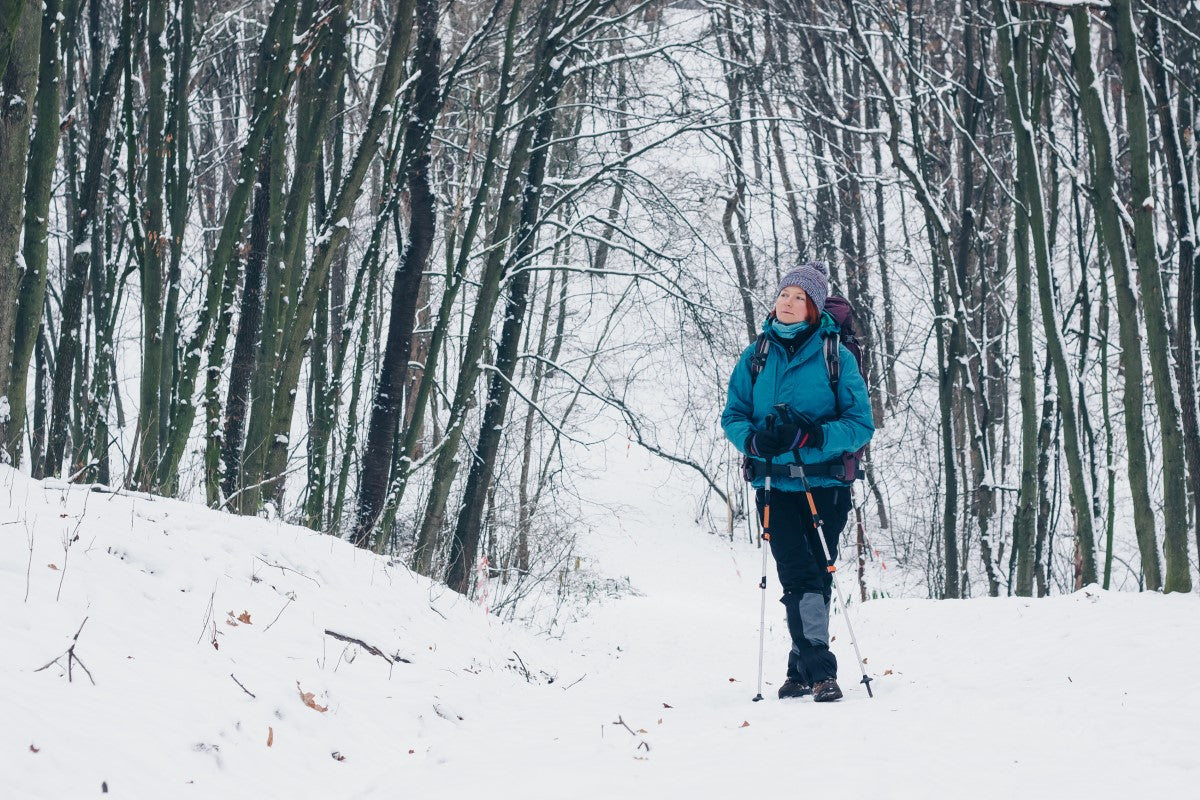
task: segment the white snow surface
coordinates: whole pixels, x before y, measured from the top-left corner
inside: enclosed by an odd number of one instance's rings
[[[736,796],[858,798],[1104,798],[1156,796],[1200,782],[1193,736],[1200,709],[1194,665],[1200,652],[1200,598],[1087,590],[1051,599],[877,600],[850,606],[876,697],[862,689],[840,614],[831,621],[846,699],[834,704],[775,700],[788,647],[774,575],[769,590],[765,700],[755,704],[761,555],[743,534],[733,543],[695,526],[693,503],[661,466],[628,451],[608,454],[612,468],[588,480],[603,502],[582,537],[579,566],[629,589],[582,606],[552,639],[488,615],[477,603],[339,540],[294,526],[221,514],[172,500],[32,480],[0,466],[0,682],[6,693],[0,732],[0,798],[83,798],[107,794],[119,798],[464,798],[727,798]],[[369,643],[388,659],[326,635],[326,629]],[[78,630],[75,664],[68,682],[65,653]]]

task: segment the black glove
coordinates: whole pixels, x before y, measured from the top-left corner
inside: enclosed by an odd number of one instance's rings
[[[822,424],[813,421],[805,415],[797,413],[785,404],[778,404],[775,408],[779,416],[781,426],[793,426],[797,432],[794,440],[788,450],[804,447],[809,447],[819,449],[825,445],[825,436]]]
[[[745,451],[751,455],[772,459],[795,448],[800,437],[798,426],[794,421],[784,420],[772,414],[767,416],[763,427],[751,433],[745,441]]]

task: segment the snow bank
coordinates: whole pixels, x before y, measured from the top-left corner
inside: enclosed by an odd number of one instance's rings
[[[616,451],[586,487],[601,501],[578,556],[584,573],[595,576],[597,598],[554,639],[537,639],[404,568],[302,528],[220,514],[174,501],[35,481],[0,467],[0,683],[5,689],[5,721],[0,730],[0,798],[126,797],[288,798],[725,798],[739,796],[845,798],[1116,798],[1172,795],[1200,781],[1193,734],[1200,709],[1193,673],[1200,650],[1200,598],[1086,590],[1061,598],[934,601],[893,598],[851,606],[875,697],[863,691],[840,614],[831,623],[846,699],[831,705],[775,700],[789,645],[773,572],[768,597],[764,702],[756,703],[760,554],[751,544],[701,533],[689,517],[690,496],[646,457]]]
[[[387,765],[422,756],[470,717],[481,696],[527,684],[541,681],[539,643],[498,623],[458,595],[334,538],[292,526],[234,517],[176,501],[31,480],[0,466],[0,637],[6,654],[0,672],[7,700],[0,736],[0,796],[62,798],[111,794],[122,797],[291,797],[344,796]]]

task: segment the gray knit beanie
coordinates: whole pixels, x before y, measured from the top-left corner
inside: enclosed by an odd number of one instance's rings
[[[803,289],[816,306],[819,311],[823,311],[828,293],[828,269],[825,263],[817,261],[813,261],[795,267],[785,274],[779,284],[776,295],[780,293],[784,288],[794,286]]]

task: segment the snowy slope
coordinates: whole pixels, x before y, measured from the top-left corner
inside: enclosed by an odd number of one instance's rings
[[[600,509],[590,519],[579,566],[630,588],[623,596],[592,601],[558,639],[541,639],[386,561],[300,528],[218,514],[173,501],[33,482],[5,468],[0,475],[0,617],[6,713],[0,732],[0,798],[68,798],[98,796],[104,783],[115,797],[496,797],[535,798],[794,796],[863,797],[1141,797],[1197,785],[1200,763],[1191,736],[1200,717],[1200,694],[1189,684],[1200,649],[1200,599],[1087,591],[1049,600],[874,601],[852,609],[877,696],[870,700],[859,685],[840,618],[833,623],[847,700],[827,706],[773,699],[787,648],[782,613],[770,588],[766,701],[755,704],[760,555],[751,545],[701,533],[692,523],[687,479],[622,448],[609,452],[591,487]],[[71,683],[60,666],[34,671],[66,651],[85,616],[76,651],[96,683],[74,665]],[[375,646],[394,663],[325,634],[327,629]]]

